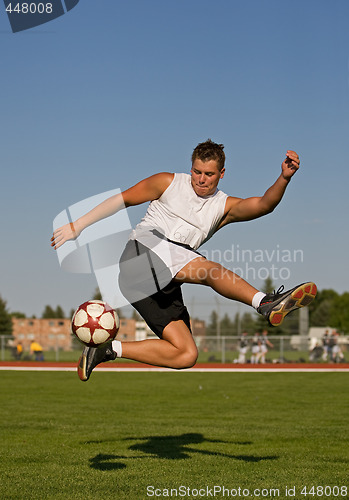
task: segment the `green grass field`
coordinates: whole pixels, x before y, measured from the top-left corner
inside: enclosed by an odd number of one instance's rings
[[[232,498],[235,489],[235,498],[347,498],[348,478],[348,412],[349,402],[347,373],[195,373],[191,372],[137,373],[94,373],[88,383],[82,383],[72,372],[18,372],[2,371],[0,379],[1,409],[1,466],[0,499],[117,499],[176,498],[174,488],[178,498]],[[296,496],[286,495],[285,488],[296,487]],[[316,494],[301,495],[304,487]],[[224,493],[213,490],[214,486],[228,489]],[[248,489],[251,496],[243,496],[242,489]],[[327,488],[323,490],[310,490],[312,486]]]

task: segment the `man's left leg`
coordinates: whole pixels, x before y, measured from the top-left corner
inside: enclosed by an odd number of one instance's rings
[[[265,317],[272,326],[279,326],[287,314],[298,308],[306,306],[315,298],[317,291],[316,285],[312,282],[305,282],[283,293],[283,286],[276,292],[269,294],[265,294],[257,290],[242,278],[233,272],[214,262],[207,260],[203,257],[198,257],[190,262],[177,273],[175,280],[181,283],[194,283],[209,286],[218,293],[227,298],[241,302],[254,307],[257,311]]]
[[[182,283],[194,283],[209,286],[218,293],[224,297],[250,305],[252,305],[253,298],[259,291],[235,273],[214,262],[208,260],[203,257],[197,257],[190,262],[179,271],[173,280]]]

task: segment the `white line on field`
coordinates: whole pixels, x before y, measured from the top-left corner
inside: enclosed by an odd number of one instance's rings
[[[180,372],[193,373],[197,372],[210,373],[220,373],[224,372],[235,373],[258,373],[297,372],[320,372],[324,373],[333,372],[349,372],[349,368],[260,368],[256,369],[250,368],[194,368],[179,370],[175,370],[167,368],[154,367],[148,368],[97,368],[93,371],[104,372]],[[39,367],[11,366],[0,366],[0,371],[44,371],[59,372],[67,371],[72,372],[76,371],[76,367]]]

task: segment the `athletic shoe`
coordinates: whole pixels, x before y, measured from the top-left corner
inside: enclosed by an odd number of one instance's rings
[[[111,347],[111,343],[109,343],[104,346],[98,348],[90,347],[85,347],[79,360],[77,369],[79,378],[83,381],[87,381],[89,378],[94,368],[100,363],[116,359],[116,354]]]
[[[275,326],[281,325],[286,315],[292,311],[310,304],[315,297],[317,292],[317,288],[315,284],[311,282],[306,282],[291,289],[283,293],[284,286],[281,286],[276,292],[265,295],[256,311],[266,317],[270,325]]]

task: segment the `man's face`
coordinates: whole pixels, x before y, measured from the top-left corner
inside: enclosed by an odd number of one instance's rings
[[[223,178],[225,170],[224,167],[220,172],[217,166],[217,162],[215,160],[211,160],[204,162],[199,159],[195,159],[192,165],[191,174],[191,180],[192,186],[195,192],[199,196],[207,196],[212,195],[216,191],[219,180]]]

